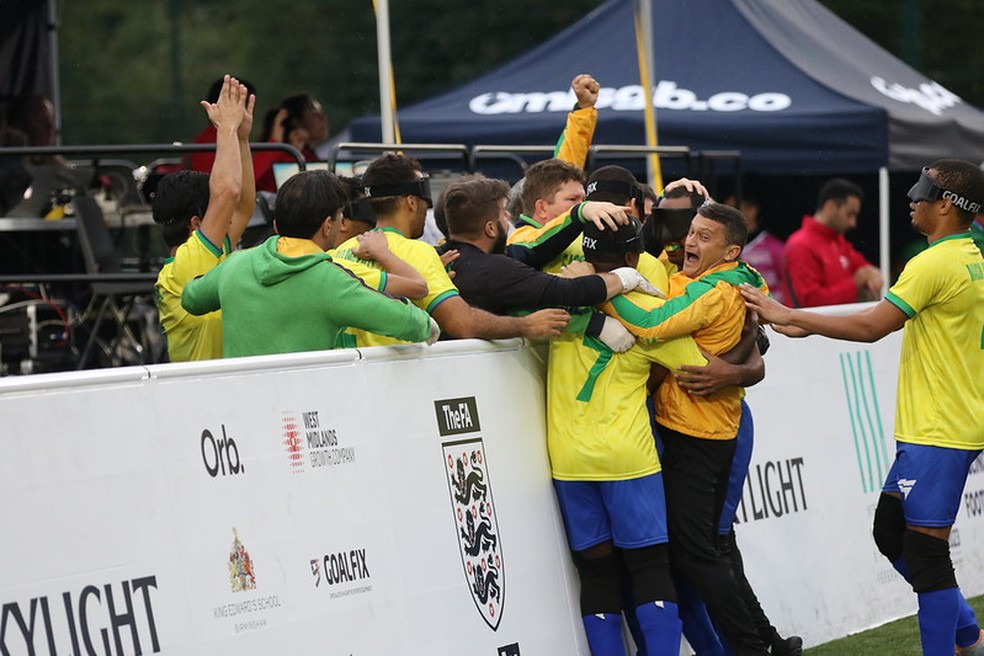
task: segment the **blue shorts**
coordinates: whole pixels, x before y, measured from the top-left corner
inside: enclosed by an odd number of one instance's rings
[[[737,508],[741,501],[743,489],[753,451],[754,437],[754,425],[751,410],[743,399],[741,405],[741,414],[736,439],[736,448],[729,477],[726,495],[719,520],[718,529],[718,535],[728,535],[736,518]]]
[[[581,551],[611,539],[617,547],[629,549],[667,543],[666,506],[661,472],[634,479],[614,481],[553,481],[566,528],[570,547],[574,551]]]
[[[980,450],[965,450],[897,442],[895,459],[881,491],[888,493],[900,493],[906,522],[915,526],[932,527],[945,527],[952,526],[956,518],[970,466],[981,452]]]

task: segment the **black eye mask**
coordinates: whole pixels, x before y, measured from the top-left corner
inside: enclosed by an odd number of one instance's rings
[[[926,202],[934,202],[942,199],[950,202],[961,209],[972,214],[980,214],[982,207],[982,203],[968,199],[954,192],[945,189],[936,184],[929,175],[929,168],[923,168],[919,179],[906,194],[912,203]]]

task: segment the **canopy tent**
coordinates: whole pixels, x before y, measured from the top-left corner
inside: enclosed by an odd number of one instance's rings
[[[745,172],[823,174],[875,171],[880,167],[914,170],[943,155],[979,161],[984,157],[984,113],[893,57],[814,0],[653,0],[654,94],[660,143],[700,150],[738,149]],[[542,144],[554,142],[575,99],[567,86],[576,73],[591,72],[602,85],[595,143],[644,144],[643,101],[636,56],[632,0],[611,0],[550,40],[505,65],[447,93],[401,110],[398,119],[405,143]],[[379,141],[379,118],[365,116],[351,123],[351,138],[356,141]]]

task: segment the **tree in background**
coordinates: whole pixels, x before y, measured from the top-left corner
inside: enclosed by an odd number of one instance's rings
[[[369,0],[323,0],[304,2],[281,0],[91,0],[58,3],[64,143],[146,143],[188,140],[201,128],[198,105],[212,81],[227,71],[250,80],[259,89],[257,116],[286,96],[304,91],[322,101],[333,133],[343,128],[352,117],[379,111],[374,17]],[[601,4],[600,0],[568,0],[562,3],[426,0],[394,0],[390,5],[393,58],[399,105],[405,106],[454,87],[505,62],[555,34]],[[979,0],[902,0],[890,4],[879,0],[824,0],[824,4],[886,49],[908,61],[974,105],[984,106],[984,79],[975,73],[984,69],[984,50],[967,46],[973,41],[951,36],[984,33],[984,13],[974,6]]]

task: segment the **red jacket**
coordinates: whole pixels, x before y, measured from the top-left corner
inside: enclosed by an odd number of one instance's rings
[[[784,283],[787,297],[794,307],[809,307],[850,303],[858,301],[858,292],[853,277],[857,270],[870,264],[844,236],[818,222],[811,216],[804,216],[801,228],[792,234],[786,243],[783,254]]]
[[[257,191],[277,192],[273,169],[273,164],[279,162],[293,162],[297,161],[288,153],[283,151],[264,151],[252,153],[253,165]],[[210,173],[215,159],[215,151],[190,153],[185,157],[186,167],[192,170]],[[191,142],[197,144],[212,144],[216,142],[217,132],[214,126],[210,122]],[[307,161],[313,161],[317,159],[316,154],[309,148],[305,147],[302,153]]]

